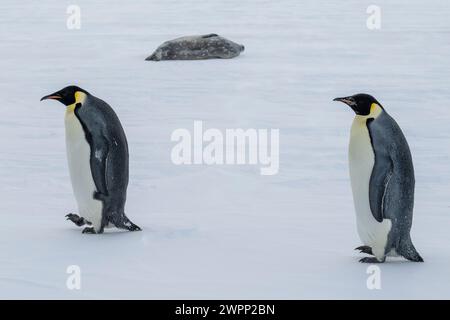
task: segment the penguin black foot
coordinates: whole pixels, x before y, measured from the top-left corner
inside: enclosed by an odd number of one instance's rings
[[[70,213],[65,216],[67,219],[65,220],[69,220],[71,221],[78,226],[80,226],[80,227],[87,224],[87,225],[91,225],[91,223],[82,217],[81,217],[76,214]]]
[[[360,263],[369,263],[373,264],[378,263],[383,263],[385,262],[385,258],[384,257],[382,261],[381,261],[374,257],[366,257],[359,260]]]
[[[373,255],[372,248],[368,246],[360,246],[356,248],[355,249],[355,250],[359,250],[361,254],[362,253],[369,254],[369,255]]]
[[[92,227],[87,227],[83,229],[82,233],[85,234],[96,234],[96,232],[94,228]]]

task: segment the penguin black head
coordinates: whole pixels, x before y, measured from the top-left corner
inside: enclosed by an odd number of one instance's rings
[[[86,94],[88,94],[88,92],[76,86],[68,86],[56,92],[46,96],[42,97],[40,101],[48,99],[51,99],[56,100],[62,103],[67,106],[74,104],[76,101],[76,93],[78,92],[82,92]]]
[[[333,99],[333,101],[339,101],[344,103],[351,107],[357,115],[365,116],[370,115],[372,106],[374,103],[382,108],[381,104],[372,96],[368,94],[364,94],[356,94],[352,96],[337,98]]]

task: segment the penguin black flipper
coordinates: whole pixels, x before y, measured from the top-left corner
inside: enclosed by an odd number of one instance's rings
[[[108,194],[106,179],[106,161],[109,151],[108,142],[102,132],[102,126],[99,125],[86,120],[81,111],[80,107],[76,107],[75,112],[85,133],[85,137],[91,148],[90,159],[90,167],[95,186],[97,190],[93,196],[95,199],[103,201]],[[95,130],[92,130],[94,126]]]
[[[414,180],[414,171],[411,154],[405,136],[395,120],[384,111],[375,121],[368,120],[367,124],[375,157],[375,162],[370,179],[369,192],[370,206],[375,219],[380,222],[380,219],[391,219],[395,225],[399,215],[406,217],[406,221],[401,224],[401,231],[405,231],[410,229],[402,227],[410,227],[412,220],[415,181]]]
[[[372,127],[373,119],[367,119],[367,125],[369,132],[374,153],[375,161],[370,179],[369,188],[369,196],[371,212],[374,217],[378,222],[382,222],[384,218],[387,218],[385,211],[385,204],[384,200],[388,191],[388,185],[393,173],[393,162],[388,152],[384,152],[378,148],[374,142],[373,133],[374,128]]]
[[[99,139],[95,139],[92,143],[92,148],[90,160],[90,165],[92,174],[97,191],[94,195],[95,199],[103,201],[109,195],[106,177],[107,173],[107,160],[109,152],[109,148],[108,141],[103,136]]]
[[[375,124],[372,119],[367,119],[367,125],[369,132],[374,153],[375,161],[370,179],[369,192],[370,207],[374,217],[378,222],[382,222],[383,220],[390,217],[387,206],[387,199],[390,195],[389,183],[394,175],[394,161],[392,157],[394,156],[391,151],[385,148],[386,145],[390,145],[387,141],[383,141],[384,136],[382,132],[379,132],[384,128],[377,125],[383,121],[383,117],[388,116],[385,112],[377,121],[381,121]],[[391,134],[385,132],[384,134]]]

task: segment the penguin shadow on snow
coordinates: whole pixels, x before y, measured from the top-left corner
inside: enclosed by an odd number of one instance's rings
[[[195,227],[176,228],[168,227],[160,227],[158,228],[154,226],[153,227],[144,229],[145,238],[149,237],[153,238],[164,239],[171,239],[190,238],[196,234],[198,234],[198,229]]]
[[[131,233],[126,230],[113,228],[107,229],[102,233],[102,237],[110,237],[123,236],[137,237],[143,241],[146,242],[151,239],[164,239],[173,240],[177,239],[190,238],[198,234],[198,229],[195,227],[176,228],[166,227],[147,227],[144,225],[141,232],[135,233],[133,232]],[[67,229],[71,234],[75,234],[79,235],[79,229],[72,227],[68,227]],[[90,236],[87,233],[86,236]]]
[[[142,232],[136,233],[131,233],[127,230],[114,228],[105,228],[105,229],[101,235],[103,237],[107,237],[125,235],[129,235],[134,237],[138,235],[141,235],[146,233],[146,229],[139,230]],[[79,235],[80,233],[80,229],[73,227],[69,226],[66,230],[72,234],[76,234]],[[84,232],[83,236],[95,238],[96,233],[92,233]]]

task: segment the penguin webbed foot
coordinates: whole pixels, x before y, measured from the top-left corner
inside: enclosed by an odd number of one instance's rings
[[[94,228],[92,227],[87,227],[83,229],[82,233],[85,234],[96,234],[96,232]]]
[[[360,246],[356,248],[355,249],[355,250],[359,250],[361,254],[362,253],[369,254],[369,255],[373,255],[372,248],[368,246],[367,246],[363,245],[365,246]]]
[[[383,263],[385,262],[385,258],[383,258],[383,260],[379,260],[375,257],[366,257],[359,260],[360,263],[368,263],[372,264],[379,263]]]
[[[66,220],[72,221],[75,225],[80,226],[80,227],[84,225],[91,225],[91,222],[88,221],[84,218],[79,216],[79,215],[71,213],[70,213],[65,216],[66,218]]]

